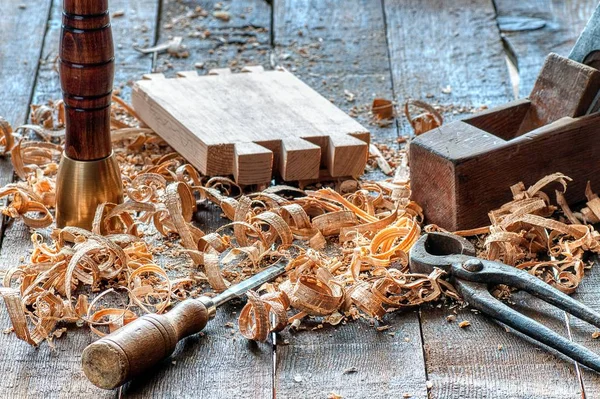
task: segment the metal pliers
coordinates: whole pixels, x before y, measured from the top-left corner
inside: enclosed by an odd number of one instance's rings
[[[595,326],[600,328],[600,314],[525,271],[498,262],[481,259],[475,256],[474,246],[464,238],[452,234],[435,232],[424,235],[415,243],[410,252],[410,268],[412,272],[428,274],[436,268],[442,269],[449,275],[450,281],[464,300],[474,308],[540,343],[545,345],[600,373],[600,356],[583,346],[569,340],[543,325],[523,315],[494,297],[489,291],[490,286],[502,284],[525,291]]]

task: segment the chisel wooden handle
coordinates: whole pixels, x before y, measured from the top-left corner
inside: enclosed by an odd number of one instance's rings
[[[138,376],[173,353],[178,342],[185,337],[200,332],[214,315],[215,308],[211,299],[206,297],[202,297],[198,299],[189,299],[179,304],[167,313],[162,315],[150,314],[142,317],[126,325],[115,332],[89,345],[82,354],[82,365],[84,373],[91,382],[102,389],[113,389]]]
[[[71,159],[81,161],[98,160],[109,156],[112,150],[110,136],[110,111],[114,72],[114,50],[108,5],[108,0],[63,0],[63,16],[59,54],[59,66],[60,78],[66,110],[66,133],[65,154]]]

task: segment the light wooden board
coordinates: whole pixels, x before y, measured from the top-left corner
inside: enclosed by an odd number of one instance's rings
[[[322,164],[332,177],[361,176],[365,166],[368,152],[369,135],[368,130],[286,70],[264,72],[256,68],[247,73],[232,74],[229,70],[220,70],[209,76],[199,76],[193,71],[179,74],[179,78],[165,79],[163,75],[149,75],[148,79],[136,82],[131,101],[140,117],[176,150],[205,175],[233,175],[239,184],[256,184],[269,182],[275,169],[285,181],[317,179]]]

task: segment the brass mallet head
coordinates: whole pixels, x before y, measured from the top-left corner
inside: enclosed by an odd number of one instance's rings
[[[121,177],[117,162],[113,153],[108,157],[94,161],[80,161],[74,160],[63,154],[58,171],[56,190],[56,223],[58,227],[71,226],[81,227],[90,230],[93,222],[96,210],[98,205],[105,202],[119,203],[123,202],[123,193]]]

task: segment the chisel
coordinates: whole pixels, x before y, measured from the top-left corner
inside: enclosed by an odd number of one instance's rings
[[[84,373],[93,384],[104,389],[113,389],[136,377],[173,353],[178,342],[184,338],[202,331],[209,320],[215,317],[216,308],[234,298],[238,298],[251,289],[256,288],[282,274],[287,266],[287,262],[281,262],[271,267],[211,298],[204,296],[197,299],[186,299],[164,315],[149,314],[137,319],[114,332],[89,345],[82,353],[82,365]]]

